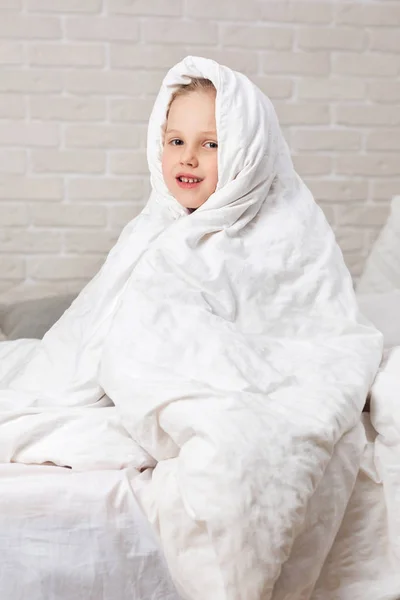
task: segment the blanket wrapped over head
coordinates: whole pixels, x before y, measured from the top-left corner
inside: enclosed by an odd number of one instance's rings
[[[81,469],[136,467],[138,473],[131,483],[148,517],[158,533],[175,583],[182,597],[191,600],[256,600],[309,598],[322,565],[335,536],[353,487],[366,437],[358,421],[382,356],[382,336],[359,315],[350,277],[330,227],[306,186],[296,173],[270,101],[248,78],[210,60],[188,56],[167,73],[151,115],[148,133],[148,158],[153,193],[142,213],[126,227],[97,275],[43,340],[0,343],[0,462],[49,462]],[[218,140],[218,189],[192,214],[168,193],[161,171],[162,131],[171,95],[179,84],[188,83],[190,77],[210,78],[216,89],[216,120]]]

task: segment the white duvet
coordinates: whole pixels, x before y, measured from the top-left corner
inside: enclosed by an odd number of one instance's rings
[[[150,119],[148,153],[153,192],[142,214],[128,225],[97,276],[87,285],[72,306],[42,340],[0,343],[0,462],[53,463],[79,470],[137,468],[132,484],[143,509],[158,534],[177,589],[186,600],[290,600],[310,598],[344,518],[358,476],[366,442],[360,415],[382,357],[382,337],[358,312],[350,278],[332,232],[308,190],[296,174],[270,102],[247,78],[210,60],[188,57],[167,74]],[[209,77],[217,89],[216,108],[219,180],[217,191],[192,215],[169,195],[160,174],[161,131],[173,86],[187,80],[187,75]],[[380,439],[377,449],[388,504],[396,502],[399,478],[395,468],[397,429],[379,386],[372,409]],[[392,404],[399,396],[399,385],[392,380]],[[398,517],[393,515],[393,531],[400,534]],[[385,446],[386,430],[396,441]]]

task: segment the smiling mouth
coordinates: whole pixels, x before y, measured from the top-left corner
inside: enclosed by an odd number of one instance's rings
[[[177,177],[176,179],[177,183],[181,188],[186,189],[192,189],[198,186],[202,181],[201,179],[195,178]]]
[[[182,176],[178,176],[177,179],[182,182],[187,183],[196,183],[201,181],[201,179],[199,178],[191,178]]]

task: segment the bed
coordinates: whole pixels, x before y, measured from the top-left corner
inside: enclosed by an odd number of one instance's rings
[[[132,473],[128,470],[77,473],[68,469],[46,465],[29,466],[3,463],[0,467],[0,597],[9,600],[52,600],[178,600],[179,596],[173,585],[160,547],[135,498],[132,488]],[[380,483],[374,456],[375,432],[372,428],[368,414],[363,414],[363,422],[368,440],[359,474],[343,521],[311,597],[315,600],[398,600],[400,593],[399,557],[393,552],[388,525],[392,516],[386,512],[384,498],[386,491]],[[390,218],[374,247],[358,286],[359,302],[363,312],[384,334],[387,349],[400,343],[400,199],[394,199]],[[70,304],[75,294],[27,299],[19,293],[0,304],[0,329],[4,340],[26,337],[40,338]],[[278,592],[277,600],[287,598]]]

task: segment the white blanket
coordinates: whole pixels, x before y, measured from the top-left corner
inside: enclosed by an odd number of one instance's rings
[[[358,312],[350,277],[332,232],[305,185],[296,174],[270,102],[246,77],[206,59],[188,57],[167,74],[150,119],[148,153],[153,193],[143,213],[127,226],[99,273],[41,342],[26,341],[0,344],[0,462],[53,463],[81,470],[135,466],[139,473],[132,483],[143,508],[159,535],[178,591],[188,600],[254,600],[309,598],[341,523],[356,480],[365,441],[360,415],[382,356],[382,337]],[[169,195],[160,173],[161,131],[173,86],[187,80],[187,75],[209,77],[217,88],[216,107],[219,181],[216,192],[192,215]]]

